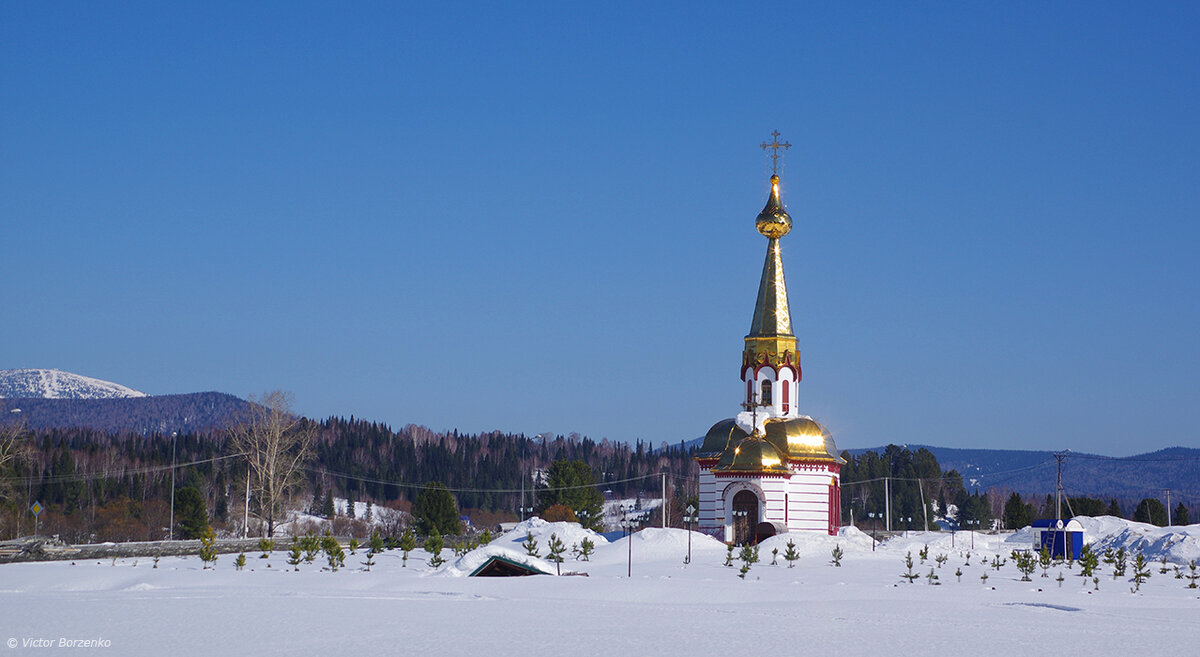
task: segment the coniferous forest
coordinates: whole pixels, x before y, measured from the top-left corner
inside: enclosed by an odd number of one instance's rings
[[[407,511],[425,484],[438,481],[451,488],[462,513],[497,521],[517,518],[524,488],[526,504],[533,504],[536,482],[556,459],[580,460],[592,467],[598,486],[616,496],[659,496],[662,472],[667,472],[672,496],[691,494],[686,482],[696,479],[690,450],[680,444],[653,449],[642,440],[632,445],[572,435],[533,439],[520,434],[439,432],[412,424],[396,431],[385,425],[352,418],[330,418],[319,423],[312,459],[303,471],[301,483],[293,489],[288,508],[321,511],[324,498],[339,497]],[[34,520],[27,508],[36,500],[44,507],[39,534],[57,534],[68,543],[113,540],[156,540],[166,537],[171,508],[171,465],[174,461],[175,491],[192,488],[199,492],[214,527],[233,532],[241,527],[246,494],[247,464],[231,451],[229,436],[222,431],[147,436],[76,428],[33,431],[24,436],[30,458],[6,465],[0,529],[2,539],[32,533]]]
[[[484,526],[518,518],[521,505],[537,505],[535,490],[555,461],[579,461],[591,468],[600,491],[622,498],[658,498],[666,472],[671,524],[678,524],[682,508],[695,500],[697,469],[692,457],[696,446],[600,441],[577,435],[532,438],[520,434],[437,432],[414,424],[395,430],[381,423],[334,417],[317,423],[312,456],[286,501],[287,509],[302,510],[334,520],[334,496],[407,512],[425,485],[436,481],[451,489],[460,512]],[[239,533],[248,514],[254,536],[256,511],[253,498],[247,506],[247,463],[233,450],[228,432],[216,430],[169,435],[108,432],[82,428],[27,431],[22,440],[27,448],[26,458],[8,461],[0,471],[0,539],[32,534],[34,519],[28,508],[36,500],[45,509],[38,518],[40,535],[58,535],[68,543],[165,539],[170,523],[173,462],[177,538],[182,523],[196,523],[181,510],[185,506],[221,532]],[[883,515],[890,510],[892,530],[936,528],[934,521],[950,506],[956,507],[959,528],[1025,523],[1035,517],[1054,517],[1053,501],[1042,493],[1023,498],[1009,490],[970,488],[957,471],[944,472],[931,451],[889,445],[880,452],[842,453],[842,524],[881,529]],[[1072,498],[1068,500],[1071,512],[1096,515],[1134,510],[1159,525],[1159,511],[1148,500]],[[1172,523],[1189,516],[1183,504],[1173,510]]]

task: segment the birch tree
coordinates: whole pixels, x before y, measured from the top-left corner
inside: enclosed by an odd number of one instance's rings
[[[261,398],[249,397],[250,405],[244,420],[232,429],[231,443],[234,449],[246,457],[252,476],[251,490],[258,504],[261,516],[266,521],[266,536],[272,538],[276,522],[276,514],[282,512],[282,505],[287,493],[301,481],[304,467],[312,456],[313,445],[317,432],[317,426],[291,413],[292,394],[277,390],[265,393]]]
[[[30,457],[30,451],[28,443],[24,440],[26,429],[25,422],[18,420],[11,420],[0,416],[0,474],[20,462],[28,461]],[[7,499],[9,491],[7,477],[0,477],[0,500]],[[0,406],[0,413],[7,415],[4,411],[3,406]]]

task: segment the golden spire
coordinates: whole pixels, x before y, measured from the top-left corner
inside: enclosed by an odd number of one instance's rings
[[[796,342],[792,330],[779,239],[791,230],[791,218],[781,202],[779,190],[780,177],[776,174],[771,175],[771,191],[765,207],[756,218],[756,227],[769,241],[750,331],[745,340],[744,363],[759,363],[765,358],[775,366],[783,362],[797,363]],[[790,144],[778,142],[779,133],[775,131],[772,144],[763,144],[763,149],[772,148],[773,169],[777,169],[780,148],[788,148]]]

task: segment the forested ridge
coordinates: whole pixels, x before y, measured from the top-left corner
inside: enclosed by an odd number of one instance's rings
[[[310,508],[310,499],[324,493],[406,510],[425,484],[438,481],[452,489],[461,509],[488,512],[490,516],[517,517],[523,484],[531,504],[538,475],[559,459],[584,461],[592,468],[601,487],[621,496],[661,490],[660,473],[668,473],[673,493],[686,494],[684,482],[696,478],[692,451],[681,444],[653,449],[641,440],[632,445],[576,435],[534,438],[521,434],[438,432],[414,424],[395,430],[384,424],[352,418],[330,418],[318,423],[313,459],[304,470],[302,483],[292,493],[289,508]],[[158,539],[169,522],[172,451],[174,447],[176,490],[191,486],[199,490],[215,524],[229,528],[239,523],[246,490],[247,463],[232,452],[227,432],[209,431],[172,435],[105,432],[86,428],[31,430],[22,439],[30,449],[30,459],[11,463],[2,474],[6,488],[0,536],[9,537],[32,530],[28,506],[37,500],[47,509],[41,519],[46,533],[58,533],[69,541]]]
[[[286,508],[322,512],[334,496],[407,511],[425,485],[437,481],[450,488],[462,513],[491,522],[518,518],[520,504],[535,505],[535,488],[555,461],[579,461],[590,467],[599,488],[620,497],[659,497],[665,473],[673,524],[696,495],[697,467],[692,458],[697,446],[615,442],[574,435],[534,438],[521,434],[440,432],[412,424],[395,430],[383,423],[334,416],[321,422],[303,421],[315,430],[313,457],[287,499]],[[175,462],[175,490],[193,489],[216,528],[230,532],[240,531],[246,507],[247,461],[233,449],[228,432],[216,430],[167,434],[114,433],[86,428],[30,430],[21,437],[29,456],[0,466],[0,539],[32,533],[33,518],[27,509],[35,501],[42,503],[41,534],[58,534],[72,543],[105,540],[150,540],[163,538],[170,523],[171,463]],[[956,470],[943,471],[932,451],[890,445],[878,451],[842,454],[842,523],[868,526],[890,511],[893,529],[930,524],[951,505],[958,507],[957,521],[1002,524],[1054,513],[1043,493],[1013,500],[1010,489],[971,487]],[[1071,497],[1075,513],[1143,508],[1137,499]]]

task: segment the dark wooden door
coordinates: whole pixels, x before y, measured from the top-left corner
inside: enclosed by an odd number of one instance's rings
[[[732,505],[734,514],[734,543],[740,545],[752,543],[754,539],[754,529],[759,521],[759,500],[755,494],[746,489],[735,494]]]

